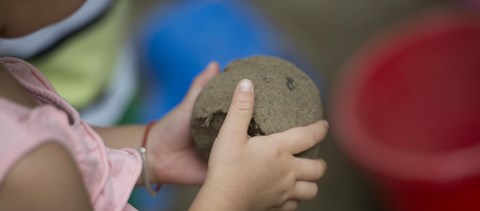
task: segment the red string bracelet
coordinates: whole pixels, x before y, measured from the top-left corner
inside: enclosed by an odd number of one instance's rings
[[[155,190],[156,191],[152,190],[151,185],[148,179],[147,169],[145,168],[149,167],[146,165],[146,155],[145,157],[146,151],[146,146],[149,134],[151,129],[156,122],[157,121],[152,121],[146,125],[145,131],[143,137],[142,143],[142,147],[140,150],[140,154],[142,155],[143,165],[143,169],[142,173],[144,177],[144,182],[148,192],[153,196],[155,196],[159,191],[161,186],[158,183],[156,186]]]
[[[145,129],[143,138],[142,143],[142,147],[146,148],[146,145],[150,130],[152,127],[156,122],[157,121],[153,121],[147,124]]]

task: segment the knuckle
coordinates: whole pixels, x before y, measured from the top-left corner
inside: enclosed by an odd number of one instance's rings
[[[238,112],[244,113],[247,112],[251,112],[249,111],[253,110],[253,106],[251,101],[246,99],[238,99],[232,102],[234,107],[233,108]]]
[[[283,150],[282,146],[278,145],[279,144],[275,144],[270,148],[272,153],[274,154],[276,158],[280,158],[285,154],[285,150]]]
[[[270,146],[266,147],[265,147],[264,151],[265,155],[276,161],[278,161],[284,158],[284,150],[281,149],[281,147],[275,144],[270,144]]]
[[[304,131],[303,136],[303,138],[308,146],[313,146],[317,143],[317,139],[316,137],[311,131],[307,130],[308,131]]]
[[[297,179],[296,174],[294,171],[290,171],[286,174],[285,178],[286,182],[287,183],[289,187],[294,188],[296,184]]]

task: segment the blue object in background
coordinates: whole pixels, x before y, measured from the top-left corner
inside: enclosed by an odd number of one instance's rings
[[[235,59],[260,54],[280,57],[289,60],[306,71],[301,64],[297,62],[291,52],[284,43],[280,34],[255,10],[243,1],[215,1],[202,0],[198,1],[181,1],[177,3],[164,5],[154,10],[146,17],[139,34],[139,51],[140,61],[146,71],[150,82],[146,84],[147,88],[144,104],[145,108],[142,113],[140,118],[147,122],[159,118],[180,102],[186,92],[193,78],[211,61],[218,61],[222,67]],[[307,73],[312,76],[313,72]]]
[[[260,17],[240,1],[185,1],[174,4],[165,5],[156,10],[148,17],[140,36],[140,57],[153,82],[150,86],[154,89],[154,93],[149,94],[143,119],[150,120],[158,118],[177,104],[185,94],[193,78],[211,61],[218,61],[222,66],[236,58],[259,54],[275,55],[279,53],[277,41],[273,39],[277,36],[270,36],[272,32]]]
[[[141,98],[138,122],[147,122],[158,119],[178,104],[186,93],[194,77],[204,69],[209,62],[214,61],[219,62],[222,68],[231,61],[240,58],[256,55],[265,55],[281,57],[294,63],[306,72],[317,84],[323,90],[323,86],[317,72],[300,60],[298,54],[286,44],[284,37],[277,31],[253,8],[243,1],[223,0],[193,0],[191,1],[178,1],[174,3],[164,4],[155,9],[146,16],[140,27],[137,41],[139,61],[144,71],[143,86],[144,91]],[[169,200],[151,199],[145,191],[137,192],[135,194],[136,201],[143,199],[134,205],[141,210],[148,210],[160,207],[165,207]],[[138,194],[146,196],[139,198]]]

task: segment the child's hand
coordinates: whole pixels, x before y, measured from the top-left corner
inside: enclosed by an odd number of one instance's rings
[[[213,62],[197,77],[191,86],[187,95],[179,105],[165,117],[155,124],[152,129],[147,144],[147,158],[151,176],[153,180],[152,183],[159,183],[163,184],[168,183],[188,185],[195,185],[202,184],[205,178],[206,170],[205,162],[201,158],[191,138],[190,125],[191,115],[194,103],[198,95],[209,80],[219,73],[219,65]]]
[[[251,137],[247,136],[247,130],[253,114],[254,102],[254,96],[253,87],[248,80],[242,80],[236,90],[229,111],[211,152],[207,179],[198,198],[195,202],[192,210],[201,210],[205,208],[209,210],[268,210],[272,209],[287,210],[295,210],[300,200],[312,199],[317,193],[318,188],[315,181],[323,175],[327,164],[322,160],[315,160],[295,157],[294,155],[310,148],[317,144],[325,137],[328,126],[325,120],[303,127],[299,127],[267,136]],[[210,201],[208,206],[203,205],[203,201]],[[214,200],[213,196],[222,199]]]

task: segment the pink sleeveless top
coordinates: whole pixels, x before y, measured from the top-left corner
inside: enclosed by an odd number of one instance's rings
[[[21,60],[12,58],[1,58],[0,63],[4,64],[8,70],[20,83],[25,89],[40,105],[32,109],[20,105],[0,97],[0,185],[14,164],[32,150],[49,140],[55,140],[62,144],[69,150],[80,169],[86,189],[90,197],[90,202],[95,210],[135,210],[127,201],[141,171],[142,166],[140,154],[134,149],[111,149],[105,146],[100,136],[87,124],[81,120],[78,112],[57,94],[52,86],[35,67]]]

